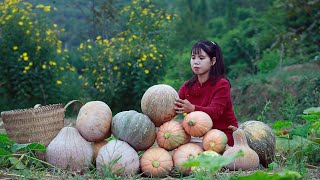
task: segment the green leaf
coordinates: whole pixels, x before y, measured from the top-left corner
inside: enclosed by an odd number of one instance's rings
[[[25,165],[15,157],[10,157],[8,158],[11,164],[16,166],[13,167],[16,169],[22,170],[20,169],[25,169]]]
[[[292,126],[293,123],[289,121],[290,122],[286,121],[278,120],[279,121],[275,121],[272,126],[273,129],[278,130],[282,129],[283,127],[287,127]]]
[[[310,122],[302,125],[297,126],[289,133],[289,137],[292,138],[293,135],[295,135],[299,136],[304,137],[306,138],[308,134],[309,130],[309,128],[310,128],[312,124]]]
[[[209,170],[212,172],[218,171],[220,169],[224,166],[225,166],[233,162],[233,160],[239,157],[244,155],[243,151],[241,149],[238,153],[232,154],[228,156],[223,156],[219,154],[218,154],[214,156],[202,153],[199,154],[196,158],[190,159],[183,163],[182,166],[193,167],[201,167]]]
[[[228,180],[258,180],[256,179],[263,180],[289,180],[297,178],[301,178],[302,177],[298,172],[292,171],[288,171],[282,172],[278,174],[269,174],[265,172],[259,171],[258,172],[251,174],[247,176],[236,177],[232,177]]]
[[[4,150],[6,149],[0,148],[0,156],[10,156],[13,154],[11,152]]]
[[[320,107],[310,107],[312,108],[305,109],[303,112],[304,114],[311,115],[311,114],[320,116]]]
[[[9,138],[7,134],[0,134],[0,142],[3,143],[10,145],[14,144],[14,141],[13,141]]]
[[[319,117],[318,115],[300,115],[300,117],[307,121],[318,121]]]
[[[36,151],[45,152],[46,150],[45,146],[43,144],[35,143],[19,144],[16,143],[12,145],[11,150],[12,152],[23,151],[28,151],[32,150]]]

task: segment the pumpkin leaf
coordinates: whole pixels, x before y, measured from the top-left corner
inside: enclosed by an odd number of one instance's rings
[[[45,152],[46,150],[45,146],[43,144],[35,143],[19,144],[16,143],[12,145],[11,150],[12,152],[23,151],[28,151],[32,150],[36,151]]]
[[[0,142],[4,144],[10,145],[14,144],[14,141],[13,141],[9,138],[7,134],[0,134]]]
[[[275,174],[269,174],[265,172],[259,171],[255,173],[248,175],[249,176],[232,177],[228,180],[257,180],[255,179],[264,180],[286,180],[297,179],[302,177],[299,173],[294,171],[290,171],[286,170],[286,171]]]
[[[19,170],[24,169],[25,169],[25,166],[18,158],[14,157],[10,157],[8,158],[10,162],[14,167],[14,168]]]
[[[293,123],[289,121],[288,123],[288,121],[278,120],[279,121],[275,121],[272,126],[273,129],[278,130],[279,130],[285,127],[289,127],[292,126]]]
[[[318,115],[300,115],[300,117],[309,122],[310,121],[316,121],[320,118],[319,117]]]
[[[13,154],[11,152],[4,150],[6,149],[0,148],[0,156],[10,156]]]
[[[320,107],[310,107],[312,108],[305,109],[303,112],[303,114],[311,115],[311,114],[320,116]]]
[[[294,127],[294,128],[289,134],[289,138],[292,138],[294,134],[295,135],[300,136],[306,138],[308,134],[309,130],[309,128],[310,128],[312,124],[309,121],[308,123]]]
[[[212,156],[214,155],[204,154],[206,153],[201,153],[195,158],[187,160],[186,162],[182,164],[182,166],[193,167],[201,167],[210,170],[211,172],[215,172],[221,169],[222,167],[227,165],[231,163],[235,159],[239,157],[244,155],[243,151],[241,150],[237,152],[239,153],[232,154],[228,156],[223,156],[219,154]]]

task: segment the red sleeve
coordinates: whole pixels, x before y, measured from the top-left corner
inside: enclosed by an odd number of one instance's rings
[[[185,99],[186,97],[186,81],[180,88],[178,92],[179,98],[181,99]]]
[[[205,112],[212,117],[213,117],[213,122],[218,119],[220,119],[221,114],[222,115],[225,108],[229,99],[230,95],[230,85],[228,81],[227,80],[225,81],[220,81],[218,85],[217,83],[217,89],[215,90],[215,94],[213,98],[211,99],[211,103],[207,106],[206,107],[200,106],[195,105],[195,111],[201,111]]]

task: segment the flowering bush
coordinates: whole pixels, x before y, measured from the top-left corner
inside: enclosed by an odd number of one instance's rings
[[[14,104],[15,107],[28,106],[31,104],[40,103],[46,104],[55,102],[59,93],[59,87],[63,82],[60,75],[65,70],[74,68],[67,64],[62,47],[62,43],[58,40],[57,35],[60,31],[56,24],[51,24],[46,15],[53,9],[49,6],[39,5],[35,7],[29,3],[18,0],[6,0],[0,3],[0,22],[1,26],[0,33],[0,52],[1,56],[0,61],[1,70],[0,77],[0,90],[5,96],[2,100],[9,102],[8,104]]]
[[[123,22],[128,22],[124,26],[124,31],[119,33],[118,36],[109,39],[104,39],[99,36],[94,40],[88,40],[80,45],[78,49],[80,57],[83,62],[84,66],[81,70],[82,74],[80,76],[84,81],[83,86],[89,91],[92,96],[104,101],[108,103],[115,112],[123,110],[134,109],[140,108],[140,99],[147,88],[157,83],[160,78],[164,75],[164,64],[166,60],[165,54],[167,54],[167,41],[170,25],[173,15],[164,12],[164,10],[158,8],[149,1],[139,1],[133,0],[129,6],[125,6],[120,13],[124,16]]]

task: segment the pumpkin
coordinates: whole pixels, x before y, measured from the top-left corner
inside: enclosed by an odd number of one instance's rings
[[[180,146],[189,142],[190,142],[191,137],[185,131],[181,123],[173,120],[172,120],[162,124],[158,130],[158,131],[156,139],[158,146],[163,148],[169,151],[174,149]]]
[[[127,143],[123,141],[119,140],[112,140],[109,142],[101,148],[97,156],[96,161],[96,166],[99,171],[101,170],[105,170],[106,167],[108,171],[110,169],[114,173],[120,175],[131,175],[137,173],[139,169],[140,164],[138,155],[136,151]]]
[[[211,119],[209,115],[207,113],[200,111],[195,111],[190,113],[185,116],[182,123],[183,127],[188,134],[195,137],[201,137],[205,134],[211,129],[212,129],[213,124]]]
[[[154,85],[148,88],[143,95],[141,101],[141,108],[143,113],[150,117],[150,118],[158,128],[160,126],[164,123],[171,120],[176,116],[176,112],[174,108],[175,106],[174,101],[175,103],[175,99],[179,97],[177,91],[172,87],[168,85],[162,84],[157,84],[159,85]]]
[[[198,156],[198,154],[204,151],[202,147],[196,144],[192,143],[188,143],[183,145],[182,145],[176,149],[174,153],[173,154],[174,167],[182,174],[185,175],[189,175],[189,174],[191,171],[191,167],[183,167],[182,164],[188,160],[190,158],[194,158]]]
[[[72,127],[63,127],[59,132],[55,138],[51,141],[46,150],[46,158],[47,162],[59,168],[64,169],[68,169],[74,171],[81,171],[89,167],[91,163],[93,155],[93,150],[91,144],[87,141],[81,136],[76,128]]]
[[[164,177],[168,175],[173,167],[173,162],[172,157],[169,153],[169,152],[162,148],[151,148],[146,151],[143,154],[140,161],[141,171],[145,173],[147,175],[153,177]]]
[[[143,114],[133,110],[129,110],[131,111],[124,111],[117,113],[112,119],[111,133],[118,139],[122,140],[130,144],[136,151],[140,151],[145,150],[149,148],[154,144],[156,137],[156,128],[154,124],[150,119],[149,117]]]
[[[250,120],[245,122],[238,127],[243,130],[244,130],[245,133],[248,141],[248,145],[255,151],[256,151],[259,156],[260,162],[264,167],[267,167],[273,160],[275,156],[276,140],[275,134],[273,130],[266,124],[260,121],[258,121]]]
[[[82,106],[78,114],[76,122],[76,127],[81,135],[88,141],[93,142],[99,142],[105,139],[111,135],[111,128],[112,112],[108,105],[105,103],[101,101],[89,101],[91,102],[87,102],[84,106]]]
[[[202,143],[203,144],[203,148],[207,151],[208,150],[214,151],[218,153],[220,153],[224,151],[226,147],[228,140],[228,139],[225,133],[224,132],[217,129],[213,129],[209,131],[204,135]]]
[[[239,152],[238,151],[242,150],[244,155],[244,156],[236,158],[233,162],[226,166],[228,169],[233,170],[240,170],[238,169],[245,170],[252,169],[256,168],[259,164],[259,157],[257,153],[248,146],[246,137],[245,133],[242,129],[238,129],[234,126],[230,126],[234,131],[232,135],[233,135],[234,141],[234,146],[229,148],[223,154],[223,156],[227,156],[231,154],[235,154]]]
[[[106,140],[102,140],[104,141],[96,142],[92,142],[91,144],[94,152],[93,156],[93,160],[95,160],[102,146],[103,146],[108,143],[107,142]]]

